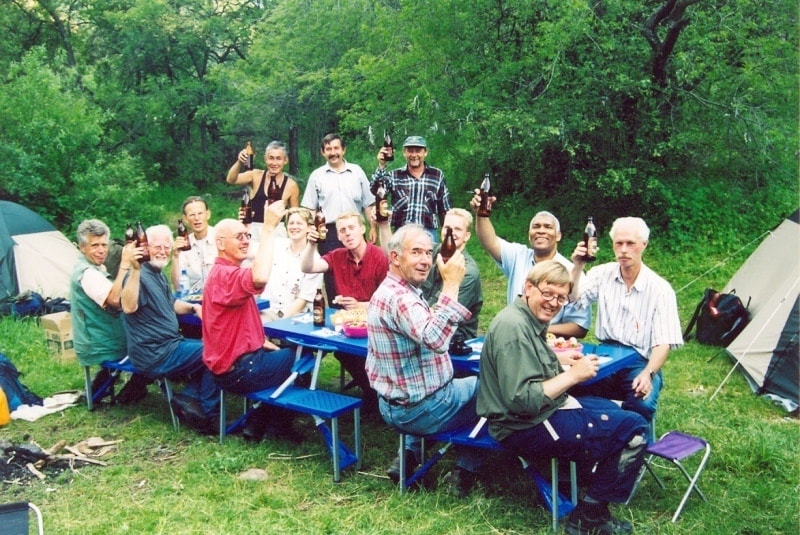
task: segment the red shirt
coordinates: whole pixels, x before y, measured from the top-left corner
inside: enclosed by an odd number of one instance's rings
[[[367,247],[364,256],[358,264],[354,260],[348,249],[342,247],[329,252],[322,257],[327,263],[334,280],[337,294],[354,298],[362,302],[368,302],[386,276],[388,269],[388,261],[382,250],[371,243],[366,243]],[[328,296],[332,300],[334,296]]]
[[[207,279],[203,294],[202,313],[203,361],[213,374],[221,374],[227,372],[235,361],[242,355],[262,348],[265,338],[262,322],[254,297],[262,292],[263,288],[256,288],[253,283],[251,268],[242,268],[223,258],[217,257]]]

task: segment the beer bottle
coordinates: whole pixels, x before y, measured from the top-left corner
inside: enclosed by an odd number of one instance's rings
[[[187,228],[181,219],[178,219],[177,226],[177,233],[179,237],[184,237],[187,243],[178,250],[182,251],[187,251],[191,250],[191,246],[189,242],[189,232]]]
[[[136,236],[134,230],[131,225],[130,223],[127,223],[126,229],[124,235],[124,240],[126,245],[130,243],[134,243],[136,240]]]
[[[267,203],[270,204],[281,200],[281,193],[276,181],[276,174],[271,174],[270,181],[267,190]]]
[[[387,149],[384,154],[383,158],[385,162],[390,162],[394,160],[394,150],[393,143],[391,137],[388,133],[384,132],[384,137],[383,146]]]
[[[317,327],[325,327],[325,312],[326,306],[325,299],[322,292],[322,288],[318,288],[315,295],[313,303],[313,325]]]
[[[492,209],[490,195],[490,177],[489,173],[486,173],[480,188],[480,205],[477,214],[480,217],[490,217]]]
[[[326,220],[323,212],[321,208],[322,207],[318,207],[315,215],[314,224],[319,235],[317,242],[322,243],[326,241],[327,237],[327,233]]]
[[[386,199],[386,190],[384,182],[381,178],[377,178],[374,184],[375,188],[374,189],[376,212],[376,221],[380,222],[384,222],[388,220],[388,203]]]
[[[250,171],[254,169],[254,151],[252,146],[251,141],[247,141],[245,150],[246,154],[246,158],[245,167],[246,171]]]
[[[136,238],[135,243],[137,248],[142,248],[143,252],[142,257],[138,261],[142,263],[150,261],[150,257],[147,236],[142,225],[140,221],[137,221],[136,226]]]
[[[251,224],[253,220],[253,215],[252,210],[251,201],[248,189],[246,188],[243,194],[241,204],[241,209],[243,216],[242,223],[246,225]]]
[[[587,253],[583,257],[584,262],[592,262],[596,260],[596,257],[590,252],[596,248],[597,244],[596,228],[593,222],[593,217],[589,216],[584,232],[583,241],[587,249]]]
[[[454,238],[451,227],[445,225],[445,237],[443,241],[442,245],[440,249],[440,254],[444,262],[447,263],[451,257],[455,254],[456,250],[456,246]]]

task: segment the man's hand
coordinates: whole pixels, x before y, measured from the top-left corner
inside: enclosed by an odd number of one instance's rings
[[[480,193],[480,189],[475,189],[473,198],[470,201],[470,207],[475,211],[479,210],[481,200]],[[494,205],[497,199],[496,197],[490,195],[489,199],[491,205]]]
[[[562,365],[569,366],[575,365],[577,363],[584,357],[581,352],[577,350],[568,350],[566,351],[556,352],[557,359]]]
[[[599,368],[599,361],[595,355],[590,355],[580,358],[578,361],[571,365],[570,369],[566,373],[572,374],[574,379],[579,383],[582,383],[597,376]]]
[[[283,200],[270,203],[265,203],[264,218],[264,226],[271,229],[275,229],[282,220],[286,212],[285,203]]]
[[[385,159],[388,154],[388,148],[386,147],[381,147],[377,156],[378,161],[378,165],[380,169],[384,169],[386,166],[386,159]]]
[[[450,284],[458,287],[464,279],[466,273],[465,260],[461,251],[457,250],[446,264],[439,253],[436,260],[438,269],[443,281],[443,286]]]
[[[634,380],[632,384],[632,389],[636,398],[646,398],[652,392],[652,383],[649,371],[646,367]]]

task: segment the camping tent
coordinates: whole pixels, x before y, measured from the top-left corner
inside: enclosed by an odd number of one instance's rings
[[[8,201],[0,201],[0,300],[30,291],[38,292],[46,298],[64,297],[69,299],[69,283],[72,270],[80,254],[79,250],[64,235],[38,214],[18,204]]]
[[[800,334],[800,302],[798,298],[800,291],[800,209],[769,233],[726,285],[724,292],[734,291],[746,304],[749,298],[750,323],[727,348],[728,353],[736,359],[755,393],[767,395],[780,402],[790,411],[798,409],[798,392],[800,388],[800,354],[798,350],[798,338]]]

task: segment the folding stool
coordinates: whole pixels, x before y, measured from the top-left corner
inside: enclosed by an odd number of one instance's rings
[[[704,502],[709,501],[697,484],[698,480],[706,465],[712,449],[709,444],[701,438],[676,431],[670,431],[645,449],[648,456],[645,460],[643,469],[639,475],[629,498],[629,502],[646,472],[650,472],[663,490],[665,486],[661,478],[654,472],[652,462],[654,457],[659,457],[673,463],[688,481],[689,485],[671,521],[676,523],[692,491],[696,492]],[[700,451],[704,451],[702,458],[694,474],[690,474],[681,462]]]

